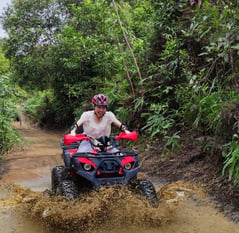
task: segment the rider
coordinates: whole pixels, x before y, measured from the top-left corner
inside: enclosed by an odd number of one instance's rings
[[[111,132],[111,125],[112,123],[126,133],[130,133],[130,132],[125,124],[124,126],[116,117],[113,112],[109,111],[107,111],[107,107],[109,103],[109,101],[108,97],[103,94],[97,94],[92,98],[92,102],[94,106],[94,110],[84,112],[81,116],[80,118],[72,129],[70,133],[73,136],[77,135],[76,134],[76,130],[81,126],[83,126],[84,134],[88,136],[93,138],[97,138],[101,136],[105,136],[109,137]],[[89,141],[83,140],[78,148],[78,152],[90,152],[92,149],[91,145]]]

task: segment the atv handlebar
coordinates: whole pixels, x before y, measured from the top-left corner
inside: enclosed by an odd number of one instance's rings
[[[82,134],[78,134],[74,136],[73,136],[69,134],[68,135],[64,135],[63,141],[64,143],[64,145],[70,145],[72,143],[84,140],[89,140],[87,141],[91,140],[91,138]],[[112,137],[116,140],[122,139],[126,139],[136,141],[138,140],[138,135],[136,131],[133,131],[130,133],[121,132],[118,136],[114,137]]]

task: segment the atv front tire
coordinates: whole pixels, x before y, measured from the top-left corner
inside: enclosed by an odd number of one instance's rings
[[[65,167],[63,166],[57,166],[52,169],[51,178],[51,187],[54,194],[55,194],[58,186],[64,179],[66,175]]]
[[[158,207],[158,197],[154,186],[150,180],[144,179],[138,179],[136,185],[136,189],[149,203],[152,207]]]
[[[61,181],[56,190],[56,194],[59,195],[66,197],[69,201],[70,200],[77,198],[79,194],[77,188],[75,184],[72,180],[64,180],[62,181]]]

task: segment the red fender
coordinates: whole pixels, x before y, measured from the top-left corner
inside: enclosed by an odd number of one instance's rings
[[[121,163],[122,163],[122,167],[123,166],[128,163],[136,161],[135,160],[133,157],[129,156],[126,157],[124,157],[124,158]]]
[[[135,160],[133,157],[129,156],[125,157],[124,158],[121,162],[122,166],[123,166],[128,163],[134,162]],[[123,174],[123,169],[121,168],[120,167],[119,174]]]

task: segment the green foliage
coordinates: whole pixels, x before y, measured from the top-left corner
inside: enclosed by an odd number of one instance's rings
[[[220,124],[220,114],[222,110],[222,108],[224,104],[223,100],[220,98],[222,97],[221,92],[216,92],[212,94],[207,96],[194,96],[191,103],[189,101],[184,107],[184,113],[188,120],[191,118],[192,122],[187,122],[193,127],[196,129],[203,129],[209,132],[215,132],[221,127]]]
[[[38,91],[34,93],[34,95],[29,96],[25,102],[24,111],[24,112],[28,118],[32,123],[36,123],[41,121],[41,120],[46,114],[45,112],[47,108],[47,104],[52,101],[52,91],[50,90],[47,90],[43,91]]]
[[[16,115],[17,110],[16,109],[16,100],[15,102],[16,95],[16,91],[14,87],[11,83],[9,76],[5,75],[1,75],[0,78],[0,107],[1,105],[0,112],[0,157],[4,156],[5,154],[18,144],[20,144],[21,138],[15,129],[13,128],[12,123],[14,122]]]
[[[169,130],[170,129],[171,129],[174,124],[174,122],[173,118],[170,118],[165,115],[167,112],[168,106],[166,105],[152,104],[150,108],[151,112],[149,113],[144,113],[143,112],[142,117],[146,117],[147,119],[146,125],[142,128],[142,130],[146,130],[150,135],[151,140],[155,135],[160,134],[164,136],[166,135]]]
[[[6,55],[11,61],[11,67],[14,72],[14,80],[26,89],[44,89],[49,87],[50,81],[49,83],[51,69],[47,55],[47,50],[48,46],[56,42],[55,33],[59,31],[65,21],[66,14],[63,5],[54,0],[35,1],[27,0],[20,1],[16,0],[7,9],[2,15],[1,20],[3,22],[3,26],[7,32],[9,37],[4,43],[4,47],[6,51]]]
[[[2,23],[3,21],[3,26],[6,30],[8,34],[9,38],[7,41],[8,56],[12,58],[12,57],[26,55],[30,53],[35,46],[46,45],[50,44],[55,43],[54,33],[58,32],[66,20],[67,16],[66,10],[64,5],[64,1],[46,0],[42,1],[22,0],[14,0],[10,6],[4,12],[1,17]]]
[[[223,172],[224,175],[226,171],[228,174],[229,180],[234,180],[235,186],[236,184],[238,188],[239,186],[239,149],[238,138],[239,138],[237,134],[234,134],[231,142],[228,143],[224,145],[224,150],[223,155],[226,159],[224,163]]]
[[[120,101],[114,101],[120,98],[113,98],[114,103],[121,105],[124,100],[129,101],[129,94],[131,100],[137,96],[139,91],[138,73],[122,32],[127,34],[129,43],[139,63],[144,64],[144,58],[149,48],[150,36],[153,32],[153,23],[151,19],[154,15],[149,1],[116,2],[116,6],[123,26],[123,32],[117,18],[113,4],[107,1],[86,1],[82,2],[74,1],[50,0],[39,2],[35,2],[31,0],[23,0],[20,5],[18,1],[13,1],[13,6],[8,8],[3,17],[4,28],[8,31],[9,37],[6,44],[7,55],[11,60],[15,75],[15,80],[29,90],[35,89],[42,90],[50,88],[54,89],[55,102],[52,106],[56,113],[68,118],[77,109],[85,109],[80,104],[89,99],[96,93],[105,91],[110,97],[113,90],[109,91],[112,81],[117,79],[117,86],[122,91]],[[130,107],[123,108],[124,113],[130,112]],[[62,115],[63,110],[68,113]],[[65,106],[60,106],[63,102]]]
[[[7,59],[6,58],[3,51],[1,44],[0,47],[0,75],[6,73],[9,69],[10,65],[9,64],[9,60]]]
[[[164,136],[163,140],[165,141],[165,142],[163,150],[163,154],[167,154],[165,155],[172,153],[176,153],[182,150],[181,145],[179,141],[180,139],[180,135],[179,137],[178,132],[177,132],[175,133],[171,136]]]
[[[198,131],[213,135],[221,135],[220,131],[222,130],[222,113],[225,109],[225,106],[229,103],[238,100],[238,95],[236,90],[231,89],[230,91],[221,89],[210,94],[209,87],[206,86],[198,87],[196,83],[192,83],[192,86],[187,88],[194,89],[194,93],[189,90],[184,90],[185,95],[184,96],[184,101],[180,109],[180,113],[184,116],[184,126],[188,126],[193,128]]]
[[[200,49],[196,49],[199,57],[197,67],[194,68],[199,71],[200,67],[203,67],[204,75],[203,79],[215,84],[226,85],[234,81],[236,72],[238,72],[238,55],[235,48],[237,47],[238,41],[238,34],[239,30],[238,25],[238,17],[237,15],[239,10],[238,5],[233,6],[233,3],[222,2],[221,4],[214,4],[213,7],[209,1],[205,1],[201,8],[197,8],[194,15],[191,19],[191,23],[189,29],[184,32],[186,38],[190,38],[191,42],[197,43]]]

